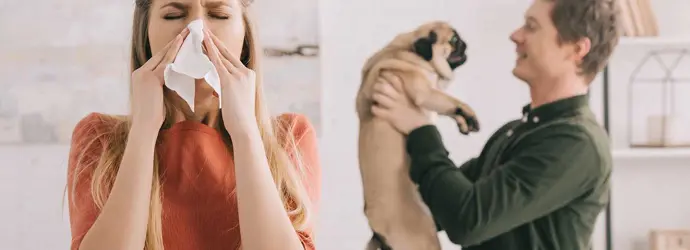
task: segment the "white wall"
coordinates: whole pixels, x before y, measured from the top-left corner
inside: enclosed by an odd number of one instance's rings
[[[442,119],[441,128],[446,145],[452,151],[451,156],[458,163],[479,152],[486,139],[503,123],[520,116],[520,108],[530,100],[526,86],[511,75],[514,59],[514,47],[508,38],[509,34],[522,23],[523,12],[531,1],[502,0],[468,1],[434,0],[419,1],[381,0],[374,2],[363,0],[321,1],[322,65],[323,112],[324,134],[323,140],[324,188],[324,204],[319,239],[322,249],[359,249],[370,235],[362,214],[360,179],[356,161],[356,144],[357,126],[353,100],[358,87],[361,65],[368,56],[387,42],[397,33],[411,29],[422,22],[438,19],[449,21],[469,43],[469,62],[457,71],[457,80],[449,90],[475,107],[482,123],[481,133],[468,137],[458,136],[452,123]],[[654,227],[690,227],[690,220],[686,211],[690,211],[690,203],[679,198],[679,192],[690,190],[690,186],[681,176],[688,176],[690,169],[682,160],[670,161],[643,158],[642,160],[617,160],[614,167],[613,193],[614,247],[619,250],[630,250],[632,242],[644,241],[648,230]],[[612,119],[614,146],[621,148],[626,146],[625,133],[619,133],[625,126],[625,100],[620,99],[624,82],[631,69],[627,67],[616,67],[620,62],[627,63],[638,59],[639,54],[629,55],[630,49],[615,54],[612,64]],[[690,36],[690,20],[681,10],[690,7],[685,0],[655,0],[653,6],[658,14],[661,34],[671,36]],[[592,87],[592,107],[602,118],[602,85],[600,77]],[[594,238],[595,249],[605,249],[603,219],[600,219]],[[444,249],[456,249],[448,241]],[[682,153],[686,160],[690,159],[690,154]],[[663,181],[665,185],[652,185]]]
[[[506,0],[464,1],[442,0],[383,0],[373,1],[359,0],[337,1],[324,0],[320,2],[321,64],[321,103],[323,179],[323,201],[317,237],[319,249],[328,250],[361,249],[370,235],[362,214],[360,181],[356,161],[356,123],[353,100],[359,81],[359,70],[365,58],[399,32],[410,29],[422,22],[434,19],[447,19],[459,29],[470,46],[470,59],[467,65],[458,70],[456,83],[450,90],[474,106],[482,118],[483,132],[470,137],[457,136],[454,125],[444,119],[441,126],[447,146],[453,150],[452,157],[459,162],[477,153],[489,135],[504,122],[520,115],[520,107],[528,101],[527,88],[511,76],[514,48],[508,39],[508,34],[521,23],[522,12],[530,1]],[[33,8],[18,8],[23,2],[13,1],[0,10],[0,33],[11,32],[16,40],[0,37],[0,72],[0,103],[8,98],[19,99],[23,113],[39,112],[62,115],[69,111],[79,115],[92,110],[119,112],[124,104],[121,78],[126,69],[116,61],[126,59],[126,50],[122,50],[129,25],[130,2],[108,5],[96,4],[89,1],[72,6],[92,10],[79,12],[56,8],[49,4],[32,4]],[[69,242],[68,219],[63,217],[62,200],[66,169],[67,145],[34,145],[22,146],[10,144],[0,146],[0,225],[0,249],[26,250],[67,249]],[[638,250],[632,246],[644,242],[649,229],[659,227],[690,227],[690,203],[685,198],[690,187],[686,180],[690,176],[689,157],[681,153],[678,158],[665,160],[644,157],[616,160],[613,183],[614,236],[616,250]],[[619,97],[630,69],[626,63],[636,58],[629,45],[627,51],[621,48],[612,61],[612,120],[615,147],[625,147],[625,133],[618,133],[625,128],[625,100]],[[318,106],[312,94],[295,96],[297,103],[288,102],[282,92],[293,89],[315,89],[306,82],[316,81],[313,74],[289,75],[290,71],[303,73],[315,67],[311,59],[285,59],[296,68],[283,67],[274,80],[295,80],[296,88],[282,88],[272,94],[276,104],[311,113]],[[682,16],[690,3],[685,0],[654,0],[664,35],[690,35],[690,17]],[[96,70],[86,74],[78,67],[67,67],[83,60],[99,60],[91,54],[109,58],[104,62],[114,70]],[[69,85],[39,84],[30,89],[24,83],[52,75],[60,82],[74,81],[89,84]],[[61,13],[75,13],[70,26],[51,27],[44,19],[56,22]],[[13,23],[21,16],[47,16],[39,22],[23,22],[23,29]],[[597,82],[592,97],[594,109],[601,110],[601,85]],[[85,41],[113,49],[105,50],[91,46],[76,51],[73,47]],[[36,55],[61,53],[62,64]],[[596,250],[602,249],[603,234],[600,230],[595,234]],[[103,32],[88,25],[114,28],[114,32]],[[76,93],[89,92],[90,96],[71,96],[63,94],[69,91]],[[35,63],[30,67],[16,67],[20,63]],[[306,38],[305,43],[310,42],[310,33],[303,30]],[[279,63],[271,61],[269,67],[279,68]],[[446,241],[446,249],[457,249]],[[83,81],[88,77],[94,81]]]
[[[17,250],[69,249],[70,237],[69,223],[66,205],[63,210],[63,193],[66,181],[66,161],[69,148],[61,145],[49,146],[0,146],[0,195],[3,201],[0,205],[0,234],[0,249]]]

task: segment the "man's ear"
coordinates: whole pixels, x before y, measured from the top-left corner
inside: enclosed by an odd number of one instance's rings
[[[415,53],[419,55],[427,61],[430,61],[433,57],[433,51],[432,47],[434,43],[436,43],[438,38],[436,32],[432,31],[431,31],[428,37],[423,37],[414,42],[413,47]]]
[[[578,41],[573,44],[574,50],[574,54],[573,54],[575,58],[578,62],[581,62],[590,51],[591,49],[591,41],[589,38],[585,37]]]

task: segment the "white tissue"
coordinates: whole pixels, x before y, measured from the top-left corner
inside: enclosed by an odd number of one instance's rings
[[[195,20],[188,24],[189,33],[183,42],[176,57],[172,63],[166,66],[164,77],[165,85],[170,89],[176,92],[183,99],[187,102],[192,111],[194,111],[195,83],[195,79],[199,79],[203,78],[215,91],[218,95],[220,108],[221,93],[219,75],[213,64],[203,52],[202,47],[204,36],[202,20]]]

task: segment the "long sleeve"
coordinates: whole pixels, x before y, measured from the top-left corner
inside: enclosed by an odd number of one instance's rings
[[[437,221],[454,243],[466,246],[478,244],[545,215],[563,206],[584,193],[593,186],[597,176],[602,173],[596,148],[584,129],[572,124],[551,125],[543,131],[527,137],[520,141],[510,159],[501,165],[489,166],[493,172],[474,181],[470,179],[461,171],[452,171],[455,167],[443,145],[440,134],[435,126],[425,126],[414,131],[408,136],[407,149],[412,161],[410,174],[413,181],[419,184],[420,193]],[[496,156],[486,156],[488,160]]]
[[[471,158],[464,163],[460,166],[458,167],[462,174],[472,181],[476,181],[479,175],[479,166],[477,163],[477,158]]]
[[[454,171],[460,171],[463,175],[467,176],[470,180],[474,180],[474,178],[476,178],[478,174],[478,168],[477,159],[475,158],[471,158],[456,169],[451,170]],[[435,218],[434,218],[437,231],[443,231],[443,229],[439,223],[437,222]]]

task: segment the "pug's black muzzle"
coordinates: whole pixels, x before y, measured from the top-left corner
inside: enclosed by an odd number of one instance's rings
[[[451,69],[455,69],[460,66],[464,64],[467,60],[466,49],[467,51],[467,44],[463,41],[455,30],[453,30],[454,36],[451,40],[451,45],[454,49],[449,56],[447,60],[451,68]]]

